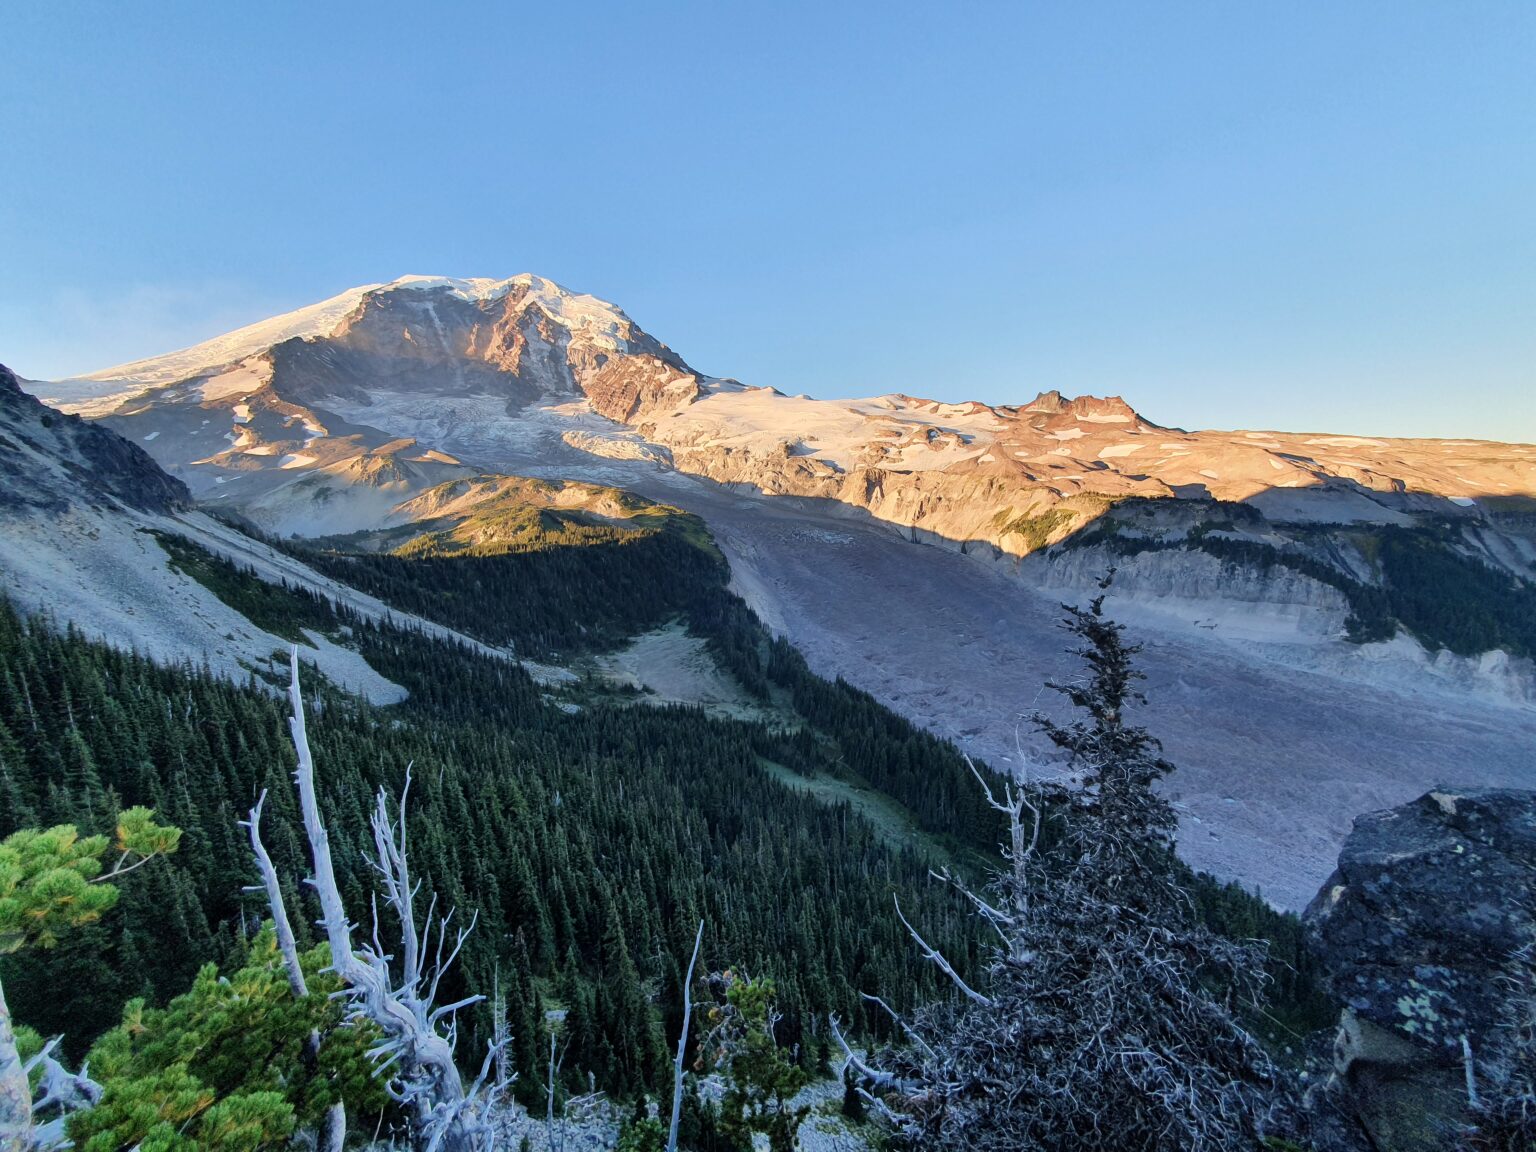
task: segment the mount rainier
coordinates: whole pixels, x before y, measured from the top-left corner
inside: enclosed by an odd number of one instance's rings
[[[1039,394],[1015,404],[943,403],[899,394],[827,401],[703,375],[613,305],[524,274],[503,281],[412,276],[359,288],[180,351],[57,382],[22,382],[43,401],[112,429],[142,448],[204,507],[278,535],[330,537],[407,525],[444,502],[432,493],[496,473],[613,484],[701,515],[730,560],[736,586],[768,624],[796,641],[822,674],[842,676],[999,765],[1050,773],[1053,764],[1020,733],[1042,679],[1068,666],[1055,625],[1057,599],[1080,599],[1107,566],[1118,567],[1110,605],[1147,644],[1149,722],[1182,768],[1174,785],[1185,822],[1181,846],[1193,863],[1258,885],[1279,904],[1300,905],[1328,871],[1354,813],[1402,802],[1453,774],[1458,783],[1531,786],[1536,696],[1526,637],[1536,565],[1536,446],[1461,440],[1406,440],[1323,432],[1189,431],[1161,426],[1120,399]],[[1468,631],[1427,604],[1446,564],[1490,582],[1489,626]]]

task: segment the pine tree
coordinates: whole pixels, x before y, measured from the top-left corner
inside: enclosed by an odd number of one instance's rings
[[[121,1025],[101,1038],[91,1050],[90,1067],[103,1089],[99,1104],[72,1117],[68,1134],[85,1152],[111,1152],[135,1145],[179,1152],[202,1148],[234,1150],[280,1146],[299,1128],[315,1129],[329,1105],[341,1097],[355,1116],[377,1117],[389,1104],[367,1052],[378,1034],[365,1024],[344,1021],[344,1005],[334,996],[341,984],[328,970],[329,950],[321,945],[300,958],[310,992],[301,1000],[292,995],[270,924],[253,942],[245,965],[224,975],[213,965],[205,966],[189,989],[158,1011],[134,1000],[124,1008]],[[320,1036],[318,1049],[311,1052],[306,1039]]]
[[[156,824],[151,809],[132,808],[119,814],[114,837],[96,836],[81,838],[73,825],[17,831],[0,842],[0,954],[17,952],[24,947],[52,948],[66,930],[98,921],[117,901],[120,892],[112,882],[156,858],[176,851],[182,831]],[[26,1068],[21,1062],[4,990],[0,987],[0,1147],[25,1147],[30,1143],[33,1123],[31,1089]],[[116,858],[104,872],[102,861],[110,851]]]
[[[781,1047],[775,1031],[779,1021],[774,980],[760,977],[751,980],[728,972],[715,982],[723,988],[723,1000],[711,1010],[712,1039],[728,1085],[721,1101],[721,1128],[728,1136],[749,1144],[754,1133],[766,1135],[771,1152],[791,1152],[798,1147],[798,1130],[812,1110],[808,1104],[794,1105],[791,1100],[809,1082],[809,1073],[799,1064],[796,1050]]]

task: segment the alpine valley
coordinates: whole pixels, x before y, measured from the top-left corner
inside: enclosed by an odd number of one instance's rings
[[[1136,1127],[1126,1147],[1409,1149],[1422,1131],[1527,1132],[1531,1046],[1505,1022],[1526,1005],[1536,713],[1536,445],[1163,427],[1121,399],[1041,393],[1016,405],[947,404],[900,395],[825,401],[703,375],[614,306],[531,275],[496,281],[413,277],[364,287],[178,352],[55,383],[0,376],[0,1148],[378,1148],[695,1150],[1098,1149],[1110,1114]]]
[[[180,535],[269,579],[330,590],[373,619],[389,611],[386,579],[375,573],[365,592],[345,584],[350,555],[615,536],[664,524],[709,538],[729,562],[730,587],[821,676],[841,679],[1002,770],[1050,777],[1060,769],[1021,721],[1040,701],[1041,683],[1068,670],[1057,602],[1084,600],[1110,566],[1117,570],[1107,603],[1145,645],[1149,723],[1182,771],[1170,783],[1187,861],[1299,909],[1330,870],[1354,815],[1407,800],[1447,777],[1466,785],[1531,786],[1536,780],[1536,446],[1460,440],[1399,440],[1336,432],[1189,431],[1161,426],[1120,398],[1041,394],[1014,405],[944,404],[899,394],[829,401],[702,375],[615,306],[529,274],[501,280],[410,277],[360,288],[184,350],[58,382],[21,381],[37,398],[139,445],[172,479],[133,487],[139,516],[177,516]],[[29,503],[8,478],[4,575],[13,598],[113,642],[233,672],[270,653],[271,637],[185,576],[139,524],[50,498]],[[736,708],[742,687],[682,633],[654,630],[636,639],[615,623],[595,659],[605,676],[665,699]],[[356,651],[316,635],[314,659],[330,678],[384,702],[402,693]],[[514,637],[487,634],[472,613],[418,602],[429,626],[499,648]],[[576,656],[601,646],[559,638],[519,650],[556,678],[577,675]],[[38,483],[29,462],[7,465]]]

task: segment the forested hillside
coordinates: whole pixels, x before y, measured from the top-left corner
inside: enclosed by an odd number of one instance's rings
[[[680,1017],[682,972],[698,920],[706,922],[703,966],[773,977],[783,1018],[775,1034],[806,1069],[825,1065],[830,1012],[859,1034],[881,1036],[891,1022],[859,995],[876,988],[896,1006],[934,998],[942,978],[918,960],[891,898],[963,969],[976,963],[983,941],[959,896],[930,877],[931,866],[951,864],[972,875],[1004,831],[960,755],[846,684],[816,678],[794,647],[772,638],[727,587],[724,563],[695,537],[662,525],[599,543],[452,557],[298,553],[394,603],[492,642],[549,657],[596,649],[680,617],[776,722],[717,719],[691,708],[648,708],[580,688],[556,700],[514,661],[361,619],[308,592],[265,582],[175,536],[160,539],[175,563],[263,627],[302,642],[305,627],[346,643],[411,695],[402,705],[374,707],[309,675],[310,734],[344,896],[362,919],[370,883],[363,859],[375,789],[396,792],[411,768],[413,865],[451,905],[480,919],[444,1001],[498,984],[511,1018],[518,1093],[530,1101],[544,1094],[547,1012],[555,1009],[567,1047],[561,1075],[572,1090],[593,1083],[620,1098],[663,1089]],[[110,827],[118,810],[142,804],[184,831],[179,852],[143,874],[105,918],[74,931],[55,950],[0,957],[0,973],[17,1020],[47,1035],[63,1033],[72,1056],[116,1023],[133,996],[161,1005],[190,988],[206,962],[230,972],[245,961],[266,912],[239,820],[267,789],[266,835],[304,947],[318,942],[312,894],[295,883],[309,868],[289,775],[294,759],[274,670],[256,667],[241,685],[194,667],[166,668],[0,605],[0,835],[28,826]],[[1244,893],[1199,880],[1195,892],[1209,924],[1275,941],[1276,1023],[1311,1024],[1319,1006],[1294,924]],[[885,794],[920,836],[899,848],[847,803],[827,803],[784,785],[784,771]],[[466,1050],[477,1048],[491,1027],[485,1005],[466,1019]]]
[[[324,799],[337,831],[337,863],[361,914],[367,814],[376,785],[397,789],[410,762],[417,782],[413,833],[418,867],[452,903],[482,916],[465,956],[465,982],[487,988],[499,961],[527,1087],[536,1092],[543,1002],[569,1008],[570,1072],[621,1093],[656,1084],[664,1071],[663,1012],[677,1002],[678,966],[699,916],[707,919],[711,959],[775,976],[787,1015],[785,1039],[806,1038],[806,1059],[815,1061],[814,1017],[834,1007],[863,1018],[856,991],[874,984],[915,990],[906,936],[888,914],[890,889],[898,885],[938,933],[966,955],[959,911],[924,879],[924,862],[890,852],[856,816],[797,795],[769,779],[758,758],[795,759],[794,743],[759,726],[707,719],[695,712],[603,707],[571,716],[541,702],[533,682],[516,666],[352,622],[365,654],[413,693],[410,703],[386,712],[321,688],[312,730]],[[189,986],[200,963],[235,960],[264,911],[241,891],[254,877],[238,820],[263,788],[270,789],[268,842],[284,876],[307,873],[286,775],[293,762],[278,698],[254,685],[234,686],[191,669],[167,669],[16,617],[8,607],[0,615],[0,750],[5,828],[70,822],[107,826],[118,807],[142,802],[185,831],[182,849],[99,924],[83,929],[47,956],[7,958],[4,981],[19,1018],[46,1033],[65,1032],[76,1049],[112,1023],[126,998],[146,993],[159,1002]]]

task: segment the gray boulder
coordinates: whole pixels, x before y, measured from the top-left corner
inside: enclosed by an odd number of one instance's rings
[[[1479,1055],[1499,1058],[1507,1050],[1512,988],[1520,983],[1536,931],[1536,791],[1440,789],[1401,807],[1357,817],[1333,873],[1304,913],[1309,940],[1343,1009],[1334,1047],[1334,1066],[1347,1100],[1377,1148],[1394,1152],[1440,1149],[1480,1118],[1469,1107],[1468,1075],[1477,1091],[1490,1073],[1479,1068]]]

